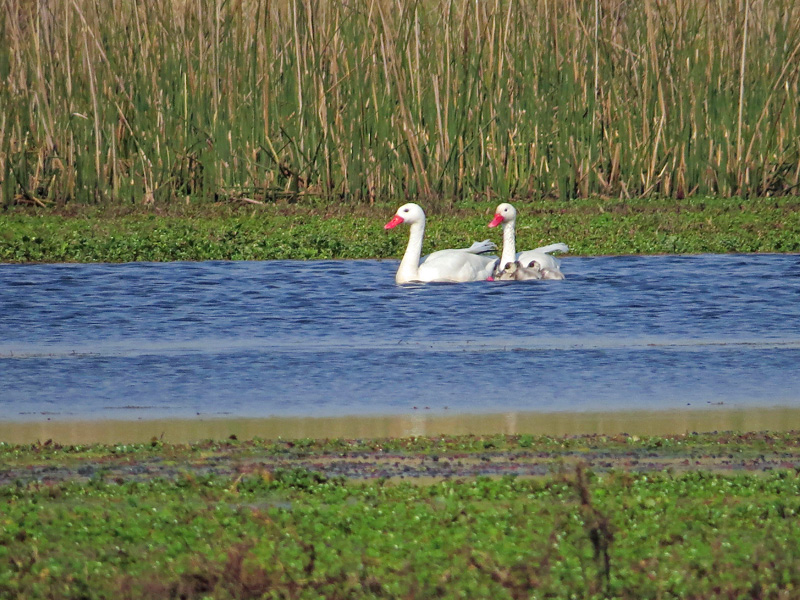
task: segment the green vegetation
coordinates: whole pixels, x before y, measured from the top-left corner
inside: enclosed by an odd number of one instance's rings
[[[461,2],[425,0],[398,6],[385,0],[319,3],[309,0],[218,2],[211,8],[199,0],[147,2],[60,0],[45,3],[7,0],[0,19],[0,262],[108,262],[231,259],[399,258],[406,241],[402,235],[379,228],[405,199],[418,199],[430,216],[426,250],[457,246],[497,234],[484,227],[497,202],[510,199],[520,208],[519,247],[565,241],[576,255],[648,253],[793,252],[800,250],[800,113],[800,4],[783,0],[726,5],[692,0],[674,6],[656,2]]]
[[[312,197],[370,202],[377,198],[422,197],[469,199],[488,192],[504,197],[612,197],[767,196],[797,193],[800,182],[800,4],[789,0],[742,2],[548,2],[480,2],[359,0],[339,2],[243,0],[239,2],[88,0],[5,0],[0,17],[0,204],[164,203],[194,199]]]
[[[281,203],[242,208],[230,205],[174,206],[164,210],[134,208],[114,211],[102,208],[74,207],[72,211],[54,213],[48,209],[13,209],[0,214],[0,262],[125,262],[138,261],[400,258],[407,241],[406,231],[384,231],[382,226],[396,210],[396,205],[340,205],[333,207],[306,202],[294,204]],[[521,214],[517,229],[518,247],[532,247],[557,241],[567,242],[572,255],[751,252],[800,252],[800,197],[772,199],[600,200],[545,201],[516,204]],[[449,205],[431,204],[425,251],[468,245],[471,241],[489,238],[500,243],[499,233],[486,227],[496,206],[495,202],[463,203]]]
[[[796,533],[800,508],[800,438],[795,434],[712,434],[638,438],[627,436],[562,438],[515,436],[381,440],[209,441],[189,446],[173,446],[156,441],[138,445],[63,447],[51,442],[26,446],[0,445],[0,596],[24,598],[425,598],[434,597],[638,599],[661,598],[791,598],[800,586],[800,539]],[[513,464],[520,459],[551,461],[548,475],[532,478],[510,476],[439,478],[417,482],[380,478],[357,481],[325,473],[337,461],[362,464],[367,475],[370,460],[383,454],[394,460],[415,455],[439,463],[477,458],[480,463]],[[785,466],[766,472],[698,467],[706,458],[742,455],[755,458],[780,457]],[[635,456],[671,455],[683,470],[644,471]],[[171,474],[148,478],[147,464],[170,465]],[[232,469],[229,475],[203,469],[224,463]],[[318,465],[310,469],[295,466],[300,456]],[[47,468],[31,478],[32,468]]]

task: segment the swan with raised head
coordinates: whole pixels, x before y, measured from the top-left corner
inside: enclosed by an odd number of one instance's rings
[[[415,203],[408,203],[399,208],[392,219],[383,228],[391,229],[402,223],[409,225],[410,229],[408,244],[395,277],[397,284],[416,282],[460,282],[481,281],[489,279],[494,271],[497,260],[496,256],[484,255],[496,249],[496,245],[489,240],[474,243],[470,248],[439,250],[421,258],[426,218],[423,209]]]
[[[549,253],[556,252],[566,252],[570,249],[563,243],[557,243],[522,252],[516,252],[515,237],[515,228],[517,212],[510,203],[500,203],[497,208],[493,220],[487,225],[493,228],[503,223],[503,246],[499,265],[505,265],[517,261],[524,265],[530,266],[531,262],[536,261],[541,269],[548,269],[560,273],[560,261]]]

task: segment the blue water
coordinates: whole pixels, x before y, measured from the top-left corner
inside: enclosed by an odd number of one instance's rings
[[[800,257],[793,255],[707,255],[677,256],[564,258],[562,268],[568,280],[396,286],[393,279],[397,261],[142,263],[114,265],[0,265],[0,421],[103,418],[330,416],[409,413],[415,409],[454,413],[521,411],[610,411],[636,409],[694,409],[722,403],[727,407],[800,406]]]

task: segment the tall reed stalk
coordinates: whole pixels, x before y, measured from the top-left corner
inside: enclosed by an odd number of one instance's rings
[[[742,195],[797,194],[800,187],[800,3],[789,0],[712,0],[559,2],[552,0],[146,0],[0,0],[0,203],[149,202],[240,197],[260,200],[301,195],[360,200],[423,196],[455,199],[479,195],[531,197]]]

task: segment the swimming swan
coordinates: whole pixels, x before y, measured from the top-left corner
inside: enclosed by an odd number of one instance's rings
[[[515,241],[515,227],[517,212],[511,204],[502,203],[497,206],[493,220],[487,225],[493,228],[503,223],[503,246],[499,265],[505,265],[517,261],[522,265],[530,266],[531,262],[536,261],[540,269],[546,269],[561,274],[560,267],[560,261],[549,254],[553,252],[566,252],[570,249],[563,243],[557,243],[522,252],[516,252]],[[554,276],[548,278],[558,278]]]
[[[399,208],[392,219],[383,228],[391,229],[402,223],[410,225],[408,244],[395,277],[397,284],[413,282],[465,282],[486,280],[490,278],[497,262],[497,257],[483,255],[496,249],[496,245],[489,240],[474,243],[470,248],[460,249],[449,249],[437,251],[420,258],[422,249],[426,218],[423,209],[415,203],[408,203]]]

